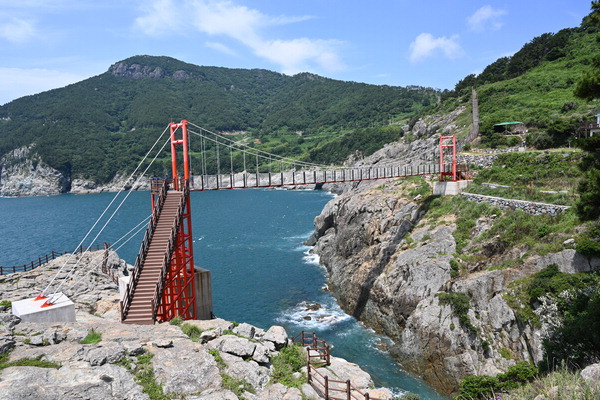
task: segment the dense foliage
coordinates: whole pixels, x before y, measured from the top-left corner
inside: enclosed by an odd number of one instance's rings
[[[435,100],[436,90],[417,87],[404,88],[337,81],[306,73],[290,76],[264,70],[250,70],[195,66],[167,57],[136,56],[115,64],[105,73],[63,88],[21,98],[0,107],[0,155],[21,146],[33,144],[42,159],[68,176],[90,178],[100,182],[109,180],[119,171],[132,170],[169,122],[185,119],[210,130],[247,133],[248,141],[266,150],[275,150],[283,155],[308,156],[309,150],[337,137],[339,132],[384,125],[415,112]],[[153,173],[160,173],[168,160],[159,160]],[[199,141],[192,141],[192,149],[199,151]],[[298,135],[302,133],[303,143],[297,143]]]
[[[525,383],[532,381],[536,376],[538,372],[536,367],[526,362],[522,361],[508,368],[507,372],[499,374],[495,376],[483,375],[470,375],[461,381],[459,389],[459,395],[454,399],[459,400],[492,399],[497,399],[502,397],[495,397],[503,392],[513,389]]]

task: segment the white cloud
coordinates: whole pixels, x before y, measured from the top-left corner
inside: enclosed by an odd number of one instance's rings
[[[237,56],[237,54],[235,51],[223,44],[218,42],[205,42],[205,46],[209,48],[211,48],[220,52],[227,55],[233,56]]]
[[[470,29],[474,31],[479,32],[483,31],[487,29],[496,30],[500,29],[503,25],[502,20],[501,22],[499,18],[507,14],[506,10],[499,9],[495,9],[489,5],[485,5],[477,10],[476,12],[467,19],[467,23]]]
[[[458,36],[454,35],[449,38],[445,37],[439,37],[437,38],[428,33],[420,33],[410,45],[410,61],[414,63],[421,61],[434,55],[439,49],[447,58],[454,59],[460,57],[465,53],[458,42]]]
[[[18,18],[12,17],[7,21],[0,24],[0,37],[17,44],[26,42],[36,36],[36,31],[33,22]]]
[[[146,35],[157,36],[171,32],[176,31],[178,22],[175,5],[172,0],[156,0],[152,2],[144,2],[144,15],[135,19],[134,26]]]
[[[6,68],[0,67],[0,104],[4,104],[17,98],[68,85],[85,79],[86,77],[66,72],[46,69],[32,69]]]
[[[214,36],[223,36],[241,43],[255,55],[279,66],[282,72],[289,74],[320,68],[328,72],[340,70],[346,68],[338,52],[342,42],[336,40],[297,38],[285,40],[267,37],[264,32],[269,27],[301,22],[313,18],[309,16],[271,16],[254,9],[239,5],[227,0],[155,0],[143,10],[144,14],[136,19],[136,27],[146,34],[155,36],[166,33],[177,33],[177,25],[164,24],[166,19],[175,19],[175,9],[179,16],[184,15],[188,23],[199,32]],[[221,43],[207,42],[207,46],[226,53],[230,49]]]

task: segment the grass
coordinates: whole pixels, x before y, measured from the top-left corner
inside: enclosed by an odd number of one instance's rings
[[[271,374],[271,383],[276,383],[278,382],[290,387],[300,388],[307,380],[306,376],[303,372],[300,377],[293,376],[296,372],[300,372],[302,368],[306,363],[306,357],[301,346],[297,344],[296,345],[287,347],[281,349],[280,354],[272,358],[271,362],[273,367]]]
[[[12,304],[12,302],[8,300],[4,300],[0,301],[0,306],[4,307],[8,309],[9,308],[11,308]]]
[[[154,355],[148,352],[146,352],[137,356],[135,366],[127,356],[120,359],[116,364],[123,367],[134,376],[135,381],[142,387],[142,391],[148,395],[150,400],[169,400],[173,398],[173,396],[166,395],[163,390],[162,384],[158,383],[156,380],[153,367],[151,361]]]
[[[245,392],[255,393],[254,388],[246,380],[236,379],[225,373],[221,371],[222,383],[223,388],[231,391],[239,397]]]
[[[57,369],[61,367],[61,365],[53,362],[41,360],[43,356],[41,355],[36,358],[30,359],[22,359],[10,362],[8,361],[9,353],[0,354],[0,370],[10,367],[19,366],[30,366],[42,368],[53,368]]]
[[[227,366],[219,351],[212,349],[214,350],[209,350],[209,352],[214,358],[216,362],[219,369],[219,370],[223,371]]]
[[[181,326],[184,320],[179,316],[176,317],[169,321],[170,325],[179,326]]]
[[[86,336],[86,337],[81,340],[81,344],[95,344],[99,343],[102,339],[102,335],[100,332],[96,332],[93,328],[91,328]]]
[[[193,325],[189,323],[184,323],[180,326],[182,331],[182,332],[188,336],[192,341],[196,342],[199,340],[201,333],[202,335],[202,330],[195,325]]]
[[[577,372],[568,371],[566,367],[545,376],[537,378],[532,382],[512,390],[507,394],[502,396],[502,400],[530,400],[542,395],[541,400],[561,399],[578,400],[595,400],[600,398],[600,384],[592,385],[584,380]]]

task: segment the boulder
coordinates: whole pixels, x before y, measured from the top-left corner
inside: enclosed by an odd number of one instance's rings
[[[588,366],[581,371],[580,373],[583,379],[587,381],[588,383],[600,386],[600,363],[596,363]]]
[[[153,353],[152,363],[154,370],[157,382],[163,385],[163,389],[165,393],[176,393],[184,395],[193,394],[211,389],[220,389],[222,380],[216,363],[213,357],[204,346],[193,342],[188,339],[173,339],[173,347],[165,348],[149,348]]]
[[[279,326],[273,326],[268,329],[263,338],[266,341],[272,342],[277,350],[281,349],[283,347],[287,344],[288,337],[287,333],[283,327]]]
[[[252,356],[257,345],[247,339],[231,335],[225,335],[209,342],[208,343],[208,348],[213,349],[240,357],[250,357]]]

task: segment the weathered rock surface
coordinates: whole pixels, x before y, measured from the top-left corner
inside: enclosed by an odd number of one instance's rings
[[[185,321],[203,330],[199,343],[194,342],[178,327],[167,323],[152,325],[129,325],[120,323],[117,309],[118,303],[117,287],[108,276],[100,271],[97,259],[104,251],[79,254],[72,258],[64,256],[32,271],[2,276],[0,280],[0,299],[13,301],[36,296],[48,283],[61,266],[65,266],[63,277],[78,262],[87,279],[80,279],[78,292],[68,292],[76,304],[78,322],[34,323],[21,321],[5,309],[0,312],[0,353],[8,355],[8,363],[29,358],[35,366],[10,366],[0,371],[0,400],[27,399],[117,399],[136,400],[149,399],[134,376],[142,371],[146,375],[151,372],[156,383],[162,386],[163,392],[181,399],[212,400],[236,400],[240,398],[260,400],[300,400],[305,396],[311,399],[312,389],[307,388],[307,393],[278,383],[271,384],[272,358],[279,354],[277,350],[288,343],[288,334],[282,327],[274,326],[265,331],[246,322],[234,327],[234,323],[220,319],[201,321]],[[371,378],[356,365],[332,357],[335,372],[372,386]],[[226,375],[251,387],[253,393],[245,392],[241,398],[223,386]],[[108,267],[117,274],[125,272],[128,266],[114,254],[110,254]],[[82,344],[83,339],[93,331],[102,338],[95,344]]]
[[[551,264],[558,264],[561,271],[569,273],[589,271],[600,266],[600,260],[581,256],[572,249],[542,256],[525,257],[523,266],[517,269],[487,270],[490,265],[499,265],[499,260],[524,257],[528,249],[516,247],[507,251],[504,244],[492,241],[481,243],[481,261],[474,261],[460,276],[452,275],[451,261],[456,257],[456,243],[453,236],[456,226],[452,217],[429,223],[425,212],[427,205],[410,199],[410,183],[380,182],[356,185],[328,203],[315,221],[315,231],[309,242],[329,273],[329,285],[344,310],[395,341],[392,351],[406,369],[420,375],[438,389],[449,393],[456,389],[460,380],[469,374],[498,374],[519,360],[540,361],[542,357],[541,332],[532,326],[519,320],[505,298],[510,283],[540,270]],[[470,302],[467,316],[474,330],[461,323],[450,304],[440,302],[439,296],[442,292],[464,294]],[[495,215],[479,219],[472,232],[471,241],[491,228]]]
[[[69,187],[69,179],[60,172],[50,166],[41,160],[39,156],[30,152],[31,146],[26,146],[14,150],[6,154],[0,158],[0,196],[8,197],[27,196],[54,195],[68,191]]]

